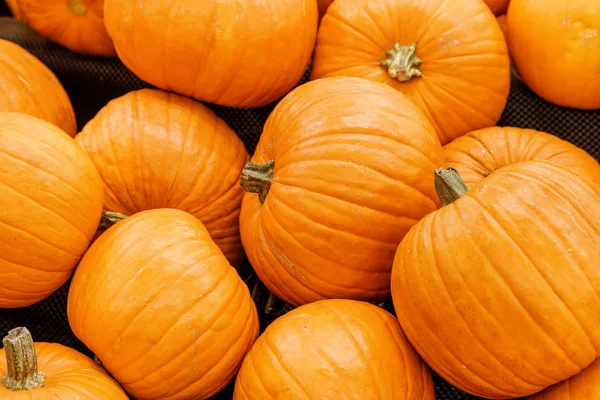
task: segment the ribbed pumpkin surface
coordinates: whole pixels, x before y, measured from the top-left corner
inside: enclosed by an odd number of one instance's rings
[[[528,397],[527,400],[585,400],[600,399],[600,360],[597,360],[584,370],[575,376],[563,382],[557,384],[535,395]]]
[[[215,244],[200,221],[183,211],[171,209],[158,209],[139,213],[120,222],[107,231],[92,245],[77,269],[70,288],[68,303],[68,316],[72,330],[99,358],[107,369],[135,399],[204,399],[224,388],[233,378],[247,352],[258,335],[257,311],[246,286]]]
[[[414,227],[398,248],[392,274],[392,294],[398,318],[408,338],[429,365],[452,384],[479,396],[498,399],[513,398],[532,394],[575,374],[593,362],[600,350],[600,272],[598,254],[600,247],[600,187],[583,175],[567,167],[549,162],[530,161],[501,168],[493,173],[460,199],[427,216]]]
[[[38,366],[38,370],[46,375],[44,387],[25,391],[12,392],[0,383],[0,397],[4,400],[48,400],[53,399],[102,400],[128,400],[127,396],[117,383],[109,377],[107,373],[92,360],[84,355],[70,348],[58,344],[41,342],[35,344]],[[0,376],[4,377],[7,373],[5,349],[0,349]]]
[[[434,400],[432,379],[429,370],[410,345],[395,318],[385,311],[371,304],[349,300],[324,300],[297,308],[272,323],[258,339],[244,361],[236,382],[234,400],[262,400],[275,399],[298,400],[378,400]]]
[[[74,111],[68,96],[58,79],[44,64],[26,50],[14,43],[0,39],[0,112],[17,112],[27,114],[47,121],[59,127],[71,136],[75,136],[77,129]]]
[[[216,243],[235,267],[240,265],[244,257],[239,231],[239,216],[243,192],[239,185],[239,176],[243,166],[249,157],[243,143],[227,125],[211,111],[200,103],[177,95],[155,90],[139,90],[112,101],[95,116],[76,138],[77,143],[83,147],[91,158],[99,172],[105,185],[105,209],[129,215],[145,210],[159,208],[177,208],[192,214],[202,221]]]
[[[89,157],[70,137],[54,125],[24,114],[0,112],[0,308],[28,306],[45,298],[65,283],[87,248],[97,228],[102,209],[103,195],[102,183]]]

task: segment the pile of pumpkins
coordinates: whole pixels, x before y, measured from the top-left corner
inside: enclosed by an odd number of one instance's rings
[[[26,398],[135,399],[208,399],[235,380],[234,400],[294,399],[429,400],[435,398],[431,370],[467,393],[493,399],[517,398],[578,400],[600,398],[600,295],[600,164],[584,151],[548,133],[497,125],[509,94],[511,59],[522,80],[541,97],[562,107],[600,109],[600,3],[580,0],[510,1],[456,0],[303,0],[251,1],[81,0],[57,1],[9,0],[14,15],[45,36],[77,52],[120,59],[136,75],[156,88],[135,91],[110,101],[79,133],[69,97],[49,68],[16,44],[0,40],[0,308],[27,307],[48,297],[72,277],[66,310],[73,333],[97,356],[101,364],[59,344],[35,343],[25,326],[9,331],[0,354],[1,396],[8,399],[25,391]],[[281,99],[268,119],[252,158],[235,132],[200,101],[233,107],[258,107]],[[272,323],[260,336],[257,309],[237,270],[246,258],[270,292],[296,308]],[[391,295],[397,318],[375,305]],[[311,81],[294,88],[312,59]]]

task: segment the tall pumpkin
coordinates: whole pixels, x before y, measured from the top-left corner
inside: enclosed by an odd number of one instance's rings
[[[0,282],[0,308],[24,307],[35,303],[47,297],[66,282],[86,250],[97,228],[102,210],[103,192],[101,179],[86,153],[67,135],[54,125],[24,114],[10,113],[0,113],[0,270],[3,276]]]
[[[30,333],[26,328],[14,328],[3,340],[4,348],[0,350],[0,376],[2,380],[0,387],[0,397],[4,400],[32,400],[55,399],[100,400],[127,400],[128,397],[116,382],[109,377],[105,371],[89,358],[73,349],[54,343],[34,343]]]
[[[600,360],[596,360],[587,368],[578,374],[539,393],[529,397],[525,400],[590,400],[600,398]]]
[[[336,77],[310,82],[294,90],[277,106],[267,121],[251,163],[246,166],[242,174],[242,185],[248,192],[244,197],[240,222],[242,241],[249,259],[259,277],[274,294],[290,304],[299,305],[327,298],[345,298],[378,302],[389,294],[389,283],[393,254],[404,234],[421,218],[437,208],[432,174],[442,163],[441,146],[428,120],[407,98],[388,86],[357,78]]]
[[[254,345],[243,362],[235,385],[234,400],[265,400],[274,399],[299,400],[358,399],[365,400],[388,399],[434,400],[433,382],[429,370],[410,345],[396,319],[382,309],[370,304],[351,300],[323,300],[297,308],[270,324]]]
[[[160,209],[141,212],[116,224],[94,242],[76,270],[69,292],[67,309],[70,326],[77,337],[97,355],[107,369],[131,395],[140,400],[163,399],[206,399],[223,389],[234,377],[245,355],[258,335],[258,321],[256,308],[250,296],[249,290],[212,240],[201,222],[189,214],[176,209]]]
[[[14,43],[0,39],[0,112],[17,112],[27,114],[47,121],[59,127],[71,136],[75,136],[77,129],[74,111],[68,96],[58,79],[43,63],[26,50]]]
[[[27,22],[29,26],[40,34],[57,43],[75,52],[88,55],[111,57],[117,56],[115,50],[104,24],[104,0],[10,0],[9,5],[17,18]]]
[[[97,168],[104,183],[105,193],[105,210],[130,215],[145,210],[157,208],[177,208],[190,213],[202,221],[216,243],[234,266],[239,267],[244,257],[239,232],[239,216],[243,192],[239,185],[239,174],[249,157],[242,141],[222,120],[202,104],[180,96],[156,90],[145,89],[132,92],[112,101],[90,121],[76,138],[76,142],[85,149]]]
[[[550,102],[560,106],[582,109],[600,109],[600,73],[600,35],[598,25],[600,18],[600,2],[585,0],[550,0],[541,2],[536,0],[513,0],[507,14],[508,33],[507,39],[514,64],[522,79],[537,95]]]
[[[502,32],[492,13],[481,0],[336,0],[329,8],[320,26],[313,63],[312,79],[342,75],[361,77],[387,84],[408,96],[431,120],[443,144],[470,131],[494,125],[498,120],[506,104],[510,83],[509,57]]]
[[[600,278],[598,252],[600,245],[600,187],[584,175],[568,167],[546,161],[530,161],[507,166],[496,171],[468,191],[454,169],[437,171],[437,185],[444,207],[421,220],[403,240],[397,251],[392,274],[392,295],[398,318],[408,338],[428,364],[443,377],[458,388],[485,398],[504,399],[529,395],[576,374],[592,363],[600,350]]]
[[[583,150],[568,142],[550,134],[534,130],[511,127],[491,127],[469,133],[462,137],[458,138],[443,148],[445,163],[458,171],[465,184],[470,188],[478,183],[498,169],[515,163],[534,160],[549,161],[567,166],[580,171],[600,184],[600,163]]]
[[[316,35],[318,14],[316,0],[243,0],[233,1],[211,0],[180,0],[175,7],[172,2],[164,0],[146,0],[142,8],[136,0],[106,0],[105,9],[106,27],[115,44],[119,56],[125,65],[143,80],[159,88],[174,92],[200,100],[227,106],[242,107],[256,107],[270,103],[280,98],[293,88],[303,75],[313,51]]]

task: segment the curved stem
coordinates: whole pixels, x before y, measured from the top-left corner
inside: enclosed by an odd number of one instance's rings
[[[263,204],[270,188],[274,172],[274,160],[270,160],[263,164],[258,164],[250,162],[245,165],[241,174],[240,181],[241,187],[247,192],[259,194],[259,199]]]
[[[387,52],[387,58],[378,63],[387,70],[389,76],[401,82],[408,82],[414,77],[418,77],[423,76],[420,67],[422,62],[416,55],[416,43],[413,43],[409,46],[403,46],[398,43],[395,43],[393,48]]]
[[[449,167],[445,168],[437,169],[434,174],[434,183],[435,189],[442,205],[442,206],[446,206],[454,202],[466,194],[469,190],[468,188],[461,178],[458,172],[455,168]]]
[[[67,0],[67,5],[71,11],[75,14],[79,16],[83,15],[87,12],[87,8],[85,4],[80,0]]]
[[[11,330],[3,340],[3,344],[6,352],[7,368],[7,376],[2,378],[2,382],[10,391],[30,390],[36,388],[44,387],[45,374],[38,371],[37,366],[37,358],[33,340],[30,333],[27,328],[19,327]]]
[[[102,230],[106,230],[127,217],[127,215],[115,212],[110,211],[106,211],[102,214],[98,229]]]

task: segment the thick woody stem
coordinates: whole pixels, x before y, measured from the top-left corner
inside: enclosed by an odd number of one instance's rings
[[[469,190],[468,188],[461,178],[457,170],[451,167],[438,169],[434,172],[434,181],[435,189],[442,205],[442,206],[446,206],[454,202],[466,194]]]
[[[13,391],[30,390],[36,388],[44,387],[45,374],[38,371],[37,366],[37,359],[33,340],[30,333],[27,328],[19,327],[11,330],[3,340],[3,344],[5,349],[7,364],[7,376],[2,378],[2,382],[9,390]]]
[[[258,164],[250,162],[245,165],[241,173],[240,182],[242,188],[247,192],[258,194],[260,202],[263,204],[270,188],[274,172],[274,161],[270,160],[263,164]]]
[[[98,228],[100,230],[105,230],[109,228],[127,217],[127,215],[111,211],[107,211],[102,214],[100,222]]]
[[[399,43],[395,43],[393,48],[387,52],[387,58],[381,61],[380,60],[380,65],[387,70],[389,76],[401,82],[408,82],[414,77],[419,77],[423,75],[420,69],[421,61],[416,55],[416,43],[413,43],[409,46],[403,46]]]

